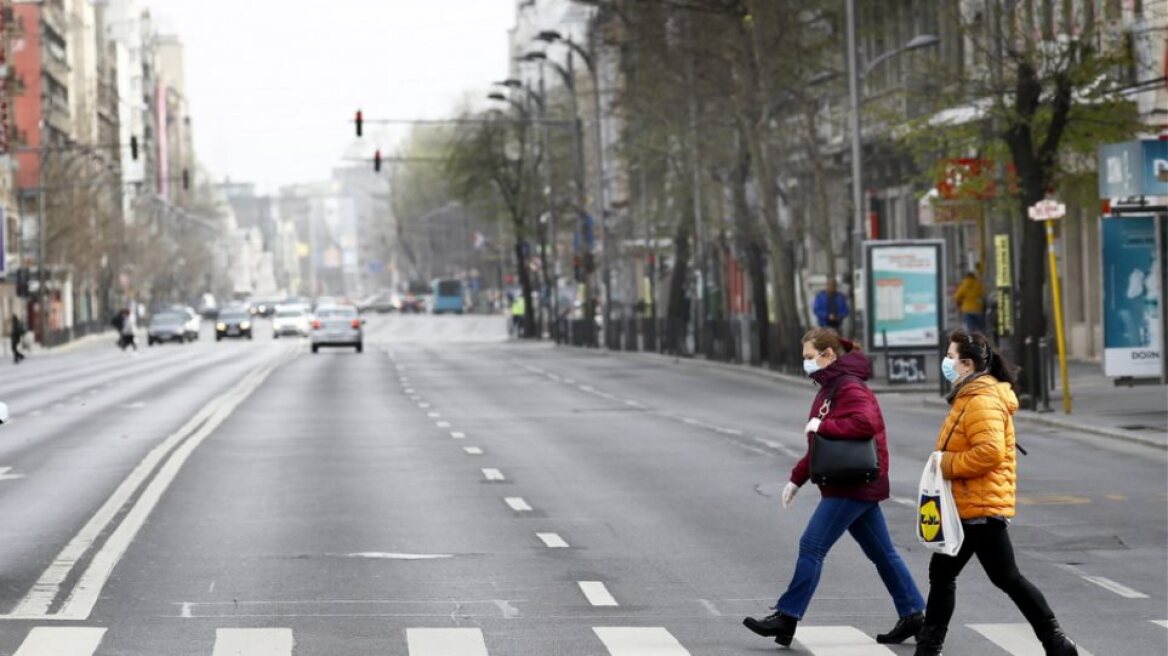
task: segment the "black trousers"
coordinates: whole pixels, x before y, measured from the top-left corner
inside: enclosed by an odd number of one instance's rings
[[[11,347],[13,352],[14,362],[20,362],[25,356],[20,352],[19,348],[21,343],[19,338],[11,340]]]
[[[976,555],[991,583],[1006,593],[1033,627],[1038,630],[1053,614],[1042,593],[1019,572],[1005,521],[990,518],[985,524],[965,524],[963,545],[956,556],[934,554],[930,562],[929,571],[930,588],[927,603],[926,626],[948,627],[955,608],[956,580],[972,556]]]

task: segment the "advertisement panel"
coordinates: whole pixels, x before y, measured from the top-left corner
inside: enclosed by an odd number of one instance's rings
[[[1158,140],[1138,140],[1101,146],[1098,150],[1098,187],[1100,198],[1125,198],[1141,196],[1168,196],[1168,141]]]
[[[867,341],[873,350],[883,347],[906,349],[932,349],[938,346],[944,319],[944,275],[943,242],[938,240],[916,240],[891,242],[871,241],[864,244],[867,301]]]
[[[1156,224],[1153,216],[1132,216],[1120,218],[1105,218],[1101,220],[1104,371],[1108,377],[1159,377],[1161,373],[1161,280],[1156,249]]]

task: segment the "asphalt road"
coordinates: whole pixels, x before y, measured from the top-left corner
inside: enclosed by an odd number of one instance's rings
[[[779,649],[740,626],[743,615],[765,615],[791,574],[801,531],[818,497],[806,487],[787,511],[777,497],[798,454],[812,389],[650,359],[508,342],[503,317],[372,317],[368,321],[365,354],[342,348],[312,355],[300,340],[274,340],[261,328],[255,341],[156,347],[127,356],[107,344],[0,368],[0,396],[14,416],[0,433],[0,653],[22,656],[207,655],[620,656],[764,654]],[[1168,465],[1164,451],[1085,436],[1022,428],[1020,438],[1031,454],[1020,459],[1020,511],[1011,528],[1022,571],[1044,591],[1067,631],[1089,654],[1168,654]],[[833,552],[792,652],[822,655],[912,654],[912,646],[877,646],[871,636],[893,625],[895,612],[873,568],[846,536]],[[893,499],[883,505],[896,541],[923,591],[929,555],[914,543],[911,499],[942,416],[915,396],[881,395],[890,434]],[[1042,654],[1020,615],[974,564],[962,578],[946,655]]]

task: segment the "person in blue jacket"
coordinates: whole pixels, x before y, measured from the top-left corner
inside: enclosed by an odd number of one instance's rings
[[[833,278],[829,278],[825,289],[820,291],[814,299],[813,310],[819,326],[839,330],[844,319],[850,313],[846,295],[838,291],[836,282]]]

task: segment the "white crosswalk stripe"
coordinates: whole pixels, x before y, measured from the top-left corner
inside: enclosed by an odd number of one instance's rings
[[[895,656],[895,652],[875,642],[874,638],[851,626],[801,626],[796,631],[795,640],[815,656]]]
[[[407,634],[408,652],[410,656],[489,656],[481,630],[476,628],[409,628]]]
[[[1045,652],[1041,644],[1035,636],[1032,627],[1026,623],[1011,623],[1007,624],[972,624],[968,626],[1014,656],[1044,656]],[[1089,652],[1079,645],[1078,652],[1080,656],[1091,656]]]
[[[106,628],[86,627],[34,627],[13,656],[92,656],[99,646],[106,631]]]
[[[1168,628],[1168,620],[1153,620],[1152,622],[1161,626]]]
[[[690,652],[683,647],[667,630],[661,627],[594,627],[594,632],[604,644],[611,656],[689,656]]]
[[[212,656],[292,656],[294,643],[292,630],[288,628],[221,628],[216,630],[216,639]]]

